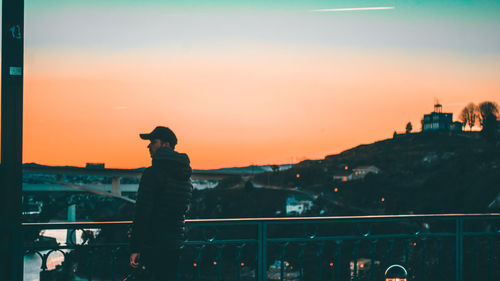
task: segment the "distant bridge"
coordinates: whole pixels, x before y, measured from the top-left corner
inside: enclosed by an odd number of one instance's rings
[[[82,175],[107,176],[110,177],[140,177],[144,171],[141,169],[119,169],[97,168],[87,168],[67,166],[23,166],[23,172],[28,173],[51,174],[61,175],[65,174]],[[205,171],[194,170],[192,174],[192,179],[219,180],[227,176],[234,175],[247,176],[251,174],[247,173],[228,173]]]
[[[39,185],[23,184],[23,191],[62,191],[75,190],[94,193],[99,195],[118,199],[133,203],[136,201],[122,195],[122,188],[120,184],[120,180],[125,177],[134,178],[138,178],[143,174],[143,169],[116,169],[94,168],[86,168],[67,166],[25,166],[22,173],[43,174],[49,174],[56,175],[56,180],[50,183],[52,185]],[[101,186],[95,185],[69,183],[62,181],[62,175],[80,175],[112,177],[111,192],[108,192],[105,185]],[[246,176],[250,174],[244,173],[227,173],[204,171],[198,171],[194,170],[192,174],[191,178],[197,180],[220,180],[225,177],[233,175]],[[126,186],[125,191],[136,191],[135,187]]]

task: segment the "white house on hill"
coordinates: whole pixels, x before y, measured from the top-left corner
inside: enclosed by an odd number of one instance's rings
[[[443,130],[458,131],[458,132],[462,131],[463,124],[457,121],[453,122],[453,113],[442,113],[442,105],[437,102],[434,106],[434,111],[429,114],[425,114],[422,120],[422,131],[430,131]]]
[[[353,169],[353,178],[355,179],[359,179],[363,178],[370,173],[377,174],[380,172],[380,169],[375,166],[371,165],[367,166],[360,166]]]
[[[294,196],[292,196],[287,198],[286,205],[286,214],[289,215],[300,215],[304,212],[311,209],[314,203],[310,200],[304,199],[299,199]]]

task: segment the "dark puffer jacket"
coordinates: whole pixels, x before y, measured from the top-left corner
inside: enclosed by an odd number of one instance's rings
[[[190,180],[191,172],[190,162],[187,155],[176,152],[169,148],[162,147],[153,156],[152,166],[146,169],[143,174],[139,186],[137,196],[135,217],[131,233],[130,250],[133,252],[140,252],[158,248],[179,248],[184,240],[184,220],[189,204],[192,192],[192,185]]]

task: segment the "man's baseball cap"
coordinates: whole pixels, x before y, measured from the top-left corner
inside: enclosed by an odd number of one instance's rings
[[[159,126],[158,126],[150,133],[140,134],[140,138],[146,140],[160,139],[161,141],[165,142],[169,142],[171,146],[175,146],[177,144],[177,140],[176,136],[172,130],[167,127]]]

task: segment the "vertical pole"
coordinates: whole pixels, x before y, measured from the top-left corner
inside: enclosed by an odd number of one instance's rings
[[[67,206],[67,221],[70,222],[76,222],[76,204],[72,204]],[[69,245],[73,244],[73,242],[76,246],[76,230],[74,230],[70,228],[67,229],[66,240],[66,244]]]
[[[323,280],[322,276],[322,272],[323,254],[324,242],[321,242],[319,245],[318,251],[317,251],[316,255],[318,259],[318,281],[322,281]]]
[[[262,251],[263,245],[262,246],[263,241],[262,236],[263,228],[263,224],[261,221],[259,224],[258,222],[257,247],[257,281],[263,281],[263,268],[262,263],[263,249]]]
[[[22,127],[23,105],[23,68],[24,0],[2,0],[2,39],[1,62],[1,138],[0,147],[1,151],[0,182],[0,225],[4,226],[6,233],[2,233],[3,238],[0,247],[3,252],[0,258],[0,269],[2,280],[17,281],[22,280],[23,264],[23,257],[21,225],[22,171]]]
[[[120,177],[116,176],[115,175],[112,179],[112,194],[121,195],[120,184]]]
[[[488,238],[488,279],[489,281],[493,280],[493,261],[494,263],[493,256],[493,238],[494,237],[490,236]]]
[[[437,278],[438,280],[442,280],[442,254],[443,244],[443,240],[441,237],[439,240],[439,245],[437,250],[438,254],[438,271]]]
[[[111,262],[110,260],[111,276],[111,281],[115,281],[115,263],[116,255],[118,248],[116,248],[110,253],[112,253]],[[177,279],[175,280],[179,280],[178,275],[180,274],[177,274]]]
[[[473,266],[472,275],[475,279],[478,273],[478,259],[479,261],[478,252],[479,252],[478,247],[478,237],[474,237],[473,242],[473,246],[472,251],[474,254],[474,256],[472,266]]]
[[[371,242],[370,257],[371,255],[370,264],[370,281],[374,281],[375,269],[375,261],[376,247],[378,240],[373,240],[369,242]],[[408,257],[407,252],[409,243],[406,243],[405,256],[405,262],[407,262]],[[407,264],[405,267],[407,268]]]
[[[457,217],[456,222],[456,281],[463,281],[463,218],[461,217]]]
[[[425,268],[426,264],[426,253],[427,241],[425,238],[422,242],[423,246],[422,247],[422,275],[420,280],[425,281],[426,279],[426,272]]]
[[[217,252],[215,262],[216,260],[216,267],[217,277],[217,281],[222,281],[221,261],[222,257],[222,251],[224,247],[224,245],[222,245],[217,247]]]
[[[267,226],[266,222],[263,221],[258,223],[258,265],[257,270],[258,274],[257,279],[259,281],[266,281],[267,279],[267,258],[266,260],[267,252]]]
[[[245,244],[243,244],[241,245],[236,247],[236,265],[237,277],[237,281],[241,281],[241,267],[242,269],[241,260],[241,251]]]

